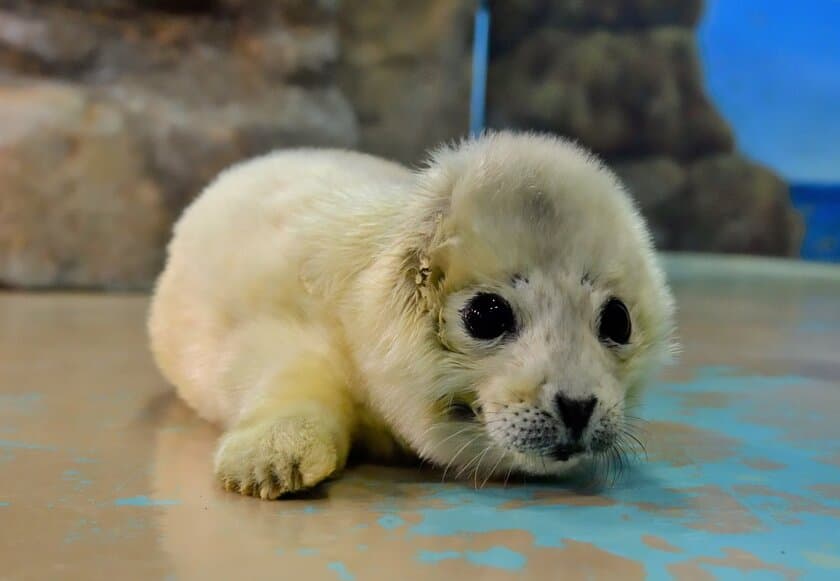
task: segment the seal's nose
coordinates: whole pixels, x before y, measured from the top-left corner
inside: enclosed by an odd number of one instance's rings
[[[581,436],[591,417],[598,399],[594,396],[586,399],[576,400],[571,399],[560,393],[556,397],[555,401],[560,416],[569,431],[571,440],[576,441],[580,440]]]

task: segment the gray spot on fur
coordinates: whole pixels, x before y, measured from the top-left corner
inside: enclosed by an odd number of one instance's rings
[[[553,219],[555,212],[555,208],[551,200],[543,192],[537,191],[525,197],[523,212],[530,222],[537,224]]]

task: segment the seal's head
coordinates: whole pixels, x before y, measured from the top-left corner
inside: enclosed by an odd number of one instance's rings
[[[611,454],[625,440],[627,403],[671,350],[673,302],[655,258],[646,225],[616,177],[593,156],[567,141],[546,136],[498,133],[438,151],[419,176],[418,208],[399,236],[400,260],[394,262],[396,289],[379,331],[385,339],[373,366],[384,371],[373,395],[396,430],[424,457],[461,473],[484,477],[518,471],[533,474],[561,473],[582,457]]]

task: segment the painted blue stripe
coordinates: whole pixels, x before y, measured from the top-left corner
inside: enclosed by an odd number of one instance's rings
[[[475,18],[472,71],[471,105],[470,110],[470,135],[475,136],[480,134],[484,128],[485,122],[485,113],[486,91],[489,51],[490,9],[488,0],[482,0],[479,4]]]
[[[791,195],[795,202],[800,203],[833,204],[840,205],[840,184],[792,183],[790,186]]]
[[[800,211],[805,223],[805,232],[801,248],[801,257],[805,259],[834,262],[840,263],[840,184],[791,184],[790,189],[791,198],[795,207]]]

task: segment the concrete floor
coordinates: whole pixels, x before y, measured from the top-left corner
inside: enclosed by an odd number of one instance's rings
[[[648,456],[626,470],[615,486],[601,491],[582,490],[574,483],[513,483],[475,490],[473,482],[441,482],[441,474],[427,469],[359,467],[303,499],[266,503],[220,491],[209,471],[216,432],[177,401],[153,368],[144,344],[145,297],[0,293],[0,579],[329,579],[338,580],[456,578],[489,579],[664,578],[783,578],[840,579],[840,298],[840,269],[782,262],[685,258],[668,260],[678,297],[684,356],[647,394],[642,410]]]

